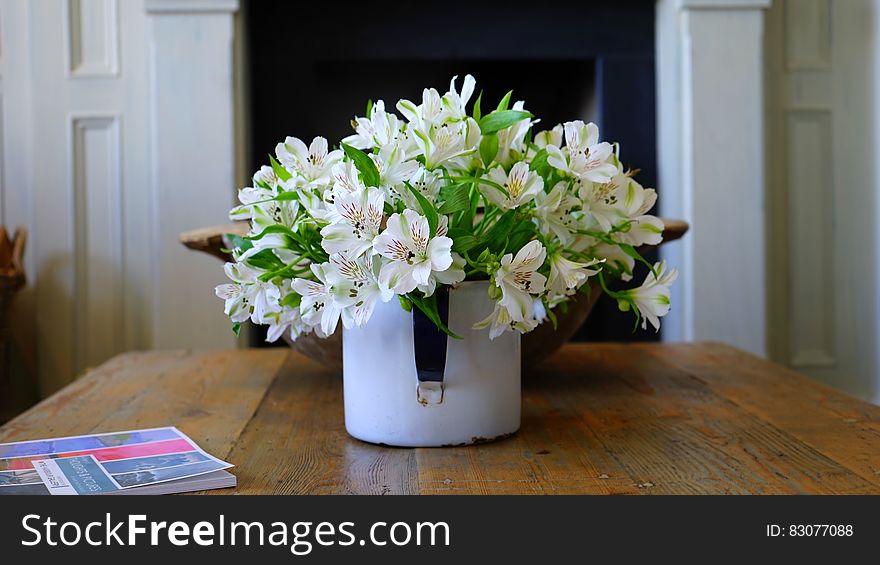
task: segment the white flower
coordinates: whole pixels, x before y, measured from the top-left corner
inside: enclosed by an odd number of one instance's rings
[[[302,321],[299,310],[294,308],[286,308],[280,311],[272,313],[266,317],[266,323],[268,324],[266,342],[276,342],[284,333],[289,327],[292,340],[297,339],[303,330],[302,325]]]
[[[250,304],[255,293],[260,289],[255,285],[246,285],[235,283],[228,283],[219,285],[215,287],[215,295],[225,301],[224,312],[232,321],[240,323],[246,321],[250,316]]]
[[[336,192],[358,192],[366,188],[358,175],[358,171],[353,161],[345,160],[334,165],[331,171],[333,180],[333,190]]]
[[[622,220],[626,218],[623,203],[626,187],[630,178],[622,172],[617,174],[606,182],[600,183],[588,182],[582,183],[578,193],[581,199],[584,210],[588,212],[603,232],[608,232]]]
[[[498,142],[498,149],[495,160],[506,167],[517,161],[526,153],[525,138],[529,130],[538,120],[525,119],[519,121],[512,125],[497,132]],[[524,111],[524,101],[517,101],[512,108],[513,110]]]
[[[600,270],[593,270],[588,268],[602,262],[598,259],[594,259],[586,263],[572,261],[564,257],[561,252],[556,252],[549,258],[550,266],[550,274],[548,280],[548,286],[551,292],[556,295],[571,295],[575,293],[579,287],[583,285],[589,277],[597,274]]]
[[[440,235],[430,238],[427,219],[412,210],[407,209],[401,214],[393,214],[388,220],[386,229],[374,241],[373,245],[376,252],[389,260],[381,269],[379,277],[380,286],[397,294],[405,294],[412,291],[419,285],[429,285],[433,273],[446,271],[454,263],[451,252],[452,240],[448,237]]]
[[[380,176],[380,186],[387,189],[391,189],[400,185],[415,174],[420,167],[418,162],[414,160],[406,160],[406,155],[403,147],[398,144],[389,144],[381,147],[378,155],[369,155],[376,165]]]
[[[495,187],[487,184],[483,189],[483,193],[486,198],[504,210],[508,210],[522,205],[532,200],[539,192],[543,191],[543,179],[536,173],[529,170],[529,165],[524,162],[518,162],[511,169],[509,173],[505,173],[503,167],[495,167],[488,172],[488,179],[501,186],[508,192],[507,197]]]
[[[344,158],[341,150],[328,151],[328,141],[322,137],[315,137],[307,149],[304,142],[295,137],[287,137],[284,143],[279,143],[276,147],[276,155],[278,159],[288,170],[297,172],[308,182],[324,181],[328,179],[333,166]]]
[[[627,282],[631,280],[635,263],[635,259],[626,253],[617,245],[613,245],[605,243],[600,243],[593,248],[593,255],[605,261],[605,269],[611,268],[615,275],[619,276],[622,281]]]
[[[423,167],[418,167],[408,182],[414,188],[431,203],[435,203],[442,186],[441,173],[429,171]],[[406,185],[401,184],[394,186],[394,190],[408,208],[417,209],[421,209],[413,194]]]
[[[230,220],[251,220],[252,230],[257,233],[272,225],[283,225],[287,227],[292,227],[296,221],[299,213],[299,202],[292,200],[279,201],[271,200],[278,195],[274,191],[258,187],[245,187],[239,191],[239,199],[242,205],[232,209],[229,214]]]
[[[450,160],[473,153],[477,150],[481,137],[479,126],[475,120],[469,118],[464,121],[438,125],[434,125],[427,129],[419,128],[408,130],[408,135],[412,133],[412,139],[419,151],[425,157],[425,166],[432,170]]]
[[[263,283],[258,280],[258,272],[242,263],[226,263],[224,270],[228,278],[234,282],[220,285],[215,288],[215,295],[225,300],[224,312],[235,322],[242,322],[250,318],[256,323],[262,323],[266,315],[271,311],[280,309],[277,303],[280,294],[276,286],[270,283]]]
[[[545,148],[550,145],[557,147],[562,146],[563,136],[563,124],[558,124],[550,130],[545,130],[537,133],[534,137],[534,143],[539,148]]]
[[[548,163],[554,167],[579,179],[601,183],[606,182],[619,172],[619,167],[615,164],[613,147],[607,142],[598,142],[599,136],[598,127],[593,123],[585,124],[580,120],[572,122],[565,122],[564,127],[566,145],[564,153],[557,145],[547,145]]]
[[[523,322],[533,317],[533,300],[531,294],[537,295],[543,293],[545,287],[546,277],[536,271],[543,265],[546,255],[546,250],[540,242],[533,240],[520,249],[515,257],[511,254],[507,254],[502,257],[500,267],[493,277],[496,286],[502,290],[502,297],[499,303],[508,310],[511,318],[518,322]]]
[[[332,201],[333,189],[326,190],[321,193],[307,188],[305,189],[297,190],[298,196],[298,201],[302,207],[311,217],[321,221],[330,222],[339,221],[338,213]]]
[[[295,201],[286,202],[287,206],[282,206],[280,202],[265,202],[277,196],[277,188],[280,181],[272,168],[264,165],[253,177],[253,186],[243,188],[239,191],[238,196],[241,205],[232,209],[229,214],[230,220],[249,220],[253,219],[262,227],[271,223],[284,223],[291,226],[299,207]]]
[[[404,99],[400,100],[396,106],[408,121],[411,127],[427,130],[432,126],[439,123],[441,113],[442,109],[441,104],[441,97],[435,88],[427,88],[423,90],[422,104],[417,106],[411,101]]]
[[[542,190],[535,195],[535,204],[536,222],[540,232],[546,236],[553,232],[563,245],[570,243],[572,239],[572,233],[576,228],[578,218],[573,212],[576,207],[580,206],[580,200],[568,193],[568,182],[558,182],[549,193]]]
[[[364,326],[371,316],[377,299],[387,302],[393,297],[393,293],[381,289],[378,283],[378,260],[374,261],[374,256],[368,254],[358,257],[350,253],[336,253],[330,256],[330,267],[326,271],[327,281],[331,284],[333,294],[338,303],[351,303],[341,311],[343,324],[347,328]]]
[[[452,251],[452,263],[450,267],[443,271],[433,273],[427,284],[420,284],[417,288],[426,296],[430,296],[435,292],[437,284],[450,285],[455,285],[464,280],[465,276],[464,267],[466,263],[463,257]],[[446,231],[446,222],[441,220],[442,229],[438,225],[438,235],[445,235]],[[443,220],[447,219],[444,215]]]
[[[643,188],[635,179],[628,177],[628,181],[622,195],[621,207],[623,213],[629,220],[628,227],[618,235],[619,241],[635,246],[646,245],[657,245],[661,242],[664,225],[661,219],[647,213],[656,203],[657,196],[655,190]]]
[[[396,143],[401,134],[401,122],[397,116],[386,112],[384,101],[378,100],[372,107],[369,118],[357,117],[352,124],[356,133],[343,139],[343,142],[361,150],[377,147],[382,147],[389,144]]]
[[[282,183],[272,167],[264,165],[254,174],[252,180],[256,187],[262,185],[268,188],[273,189]]]
[[[646,330],[648,321],[658,332],[660,325],[659,318],[665,316],[670,310],[670,287],[677,278],[678,274],[677,270],[673,268],[668,271],[664,261],[655,264],[653,271],[649,273],[644,282],[640,287],[622,292],[630,298],[642,316],[642,328]],[[656,271],[657,277],[655,278],[654,271]]]
[[[662,242],[662,234],[665,227],[663,221],[656,217],[651,215],[641,215],[631,220],[627,228],[623,231],[615,234],[616,240],[637,247],[644,245],[657,245]]]
[[[300,311],[303,322],[316,329],[320,329],[320,333],[326,336],[334,332],[338,324],[342,308],[349,304],[345,303],[340,306],[334,296],[332,283],[328,280],[326,271],[330,263],[312,264],[311,269],[317,280],[297,278],[293,280],[292,287],[302,298],[300,306]]]
[[[506,307],[502,306],[500,302],[496,302],[492,313],[486,318],[481,321],[474,324],[473,329],[482,329],[489,328],[489,337],[493,340],[502,334],[506,331],[519,331],[523,334],[533,330],[539,324],[539,320],[534,317],[530,317],[521,321],[514,320]]]
[[[475,78],[469,74],[465,76],[461,94],[458,94],[455,83],[458,76],[454,76],[451,80],[449,90],[441,99],[442,110],[439,117],[441,121],[459,121],[464,120],[467,116],[466,106],[475,88]]]
[[[374,238],[378,235],[384,212],[384,195],[379,189],[369,188],[354,192],[342,192],[335,195],[334,202],[336,210],[341,218],[337,223],[329,224],[321,230],[322,239],[321,244],[327,253],[348,252],[356,256],[360,255],[370,249]]]

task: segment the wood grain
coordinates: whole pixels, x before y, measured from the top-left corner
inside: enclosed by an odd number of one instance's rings
[[[274,350],[203,352],[178,351],[157,353],[127,353],[114,358],[0,428],[0,442],[4,442],[174,425],[189,435],[205,449],[220,458],[226,457],[240,434],[250,420],[286,357],[285,352]]]
[[[341,376],[296,353],[277,350],[131,353],[116,358],[0,429],[0,441],[5,441],[175,424],[213,453],[234,463],[239,487],[205,494],[711,494],[880,493],[880,409],[827,388],[776,365],[719,344],[571,344],[532,372],[524,387],[522,428],[515,436],[490,444],[463,448],[407,449],[379,447],[351,439],[344,430]]]

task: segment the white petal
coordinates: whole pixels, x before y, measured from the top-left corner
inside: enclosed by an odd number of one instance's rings
[[[451,253],[451,248],[453,243],[452,239],[445,236],[437,236],[429,242],[427,250],[427,255],[430,261],[430,266],[433,271],[444,271],[452,265],[453,261]]]

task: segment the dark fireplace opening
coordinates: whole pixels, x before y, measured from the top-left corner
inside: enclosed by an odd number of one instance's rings
[[[359,16],[329,13],[327,8],[306,8],[300,3],[249,2],[244,5],[248,43],[252,170],[266,163],[276,144],[290,134],[308,142],[317,134],[326,137],[332,145],[351,133],[350,119],[365,114],[367,99],[383,100],[390,111],[401,97],[420,103],[424,86],[445,92],[452,76],[474,75],[484,110],[493,108],[508,89],[513,89],[513,100],[525,100],[526,108],[542,119],[536,130],[552,128],[555,124],[576,119],[597,122],[604,140],[621,142],[624,166],[641,169],[637,178],[647,187],[656,185],[656,163],[654,39],[654,0],[631,0],[599,4],[590,2],[560,6],[556,9],[524,10],[457,1],[443,3],[443,10],[411,4],[399,13],[385,10]],[[615,302],[603,296],[575,339],[594,341],[652,341],[660,338],[654,331],[634,330],[631,314],[619,312]],[[647,271],[637,266],[636,280],[641,281]]]

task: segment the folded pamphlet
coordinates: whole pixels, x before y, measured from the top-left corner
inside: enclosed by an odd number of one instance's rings
[[[0,444],[0,495],[31,494],[76,495],[111,494],[166,494],[236,486],[235,476],[225,470],[234,466],[210,455],[175,427],[157,428]]]

